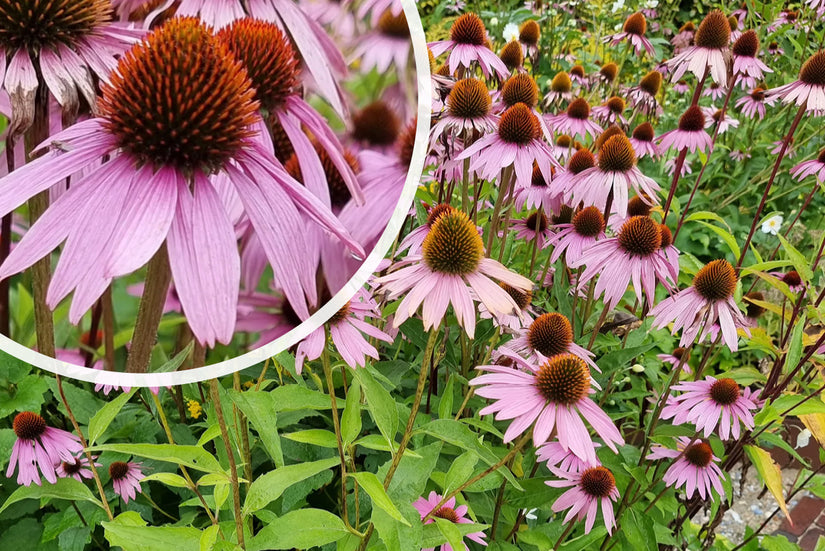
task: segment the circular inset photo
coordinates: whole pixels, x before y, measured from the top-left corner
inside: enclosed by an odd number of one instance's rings
[[[57,373],[113,386],[147,386],[205,379],[242,369],[306,339],[297,357],[313,356],[313,339],[324,339],[324,322],[337,316],[369,317],[375,305],[357,293],[392,244],[410,204],[423,166],[429,111],[429,67],[423,29],[412,4],[368,2],[228,0],[217,10],[211,1],[82,0],[65,9],[43,1],[38,9],[9,11],[0,23],[4,77],[0,93],[6,155],[0,180],[0,348],[26,361]],[[363,364],[365,351],[353,349],[351,361]]]

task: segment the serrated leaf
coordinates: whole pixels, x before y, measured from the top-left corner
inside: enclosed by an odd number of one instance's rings
[[[356,479],[360,485],[370,497],[374,506],[378,507],[384,511],[396,520],[408,526],[409,524],[387,494],[382,483],[374,473],[363,471],[365,472],[353,473],[347,475]]]
[[[478,455],[474,452],[466,452],[454,459],[445,477],[444,493],[448,493],[457,488],[471,477],[475,466],[478,461]]]
[[[84,484],[72,478],[58,478],[55,484],[50,484],[44,481],[41,486],[34,485],[18,487],[8,498],[0,509],[0,514],[13,504],[26,499],[38,499],[47,498],[60,499],[74,501],[87,501],[95,504],[102,508],[102,504]]]
[[[399,423],[397,409],[395,401],[387,390],[379,383],[375,379],[369,369],[359,369],[354,371],[361,384],[370,414],[384,437],[390,443],[394,442]]]
[[[289,512],[279,518],[269,521],[265,527],[246,544],[247,551],[261,551],[273,549],[290,549],[294,548],[303,549],[316,548],[340,540],[349,534],[342,520],[328,511],[317,509],[301,509]]]
[[[102,435],[123,407],[138,389],[134,388],[127,393],[123,393],[104,405],[89,421],[88,436],[89,446],[93,445]]]
[[[259,510],[280,497],[286,488],[321,472],[332,468],[339,464],[339,460],[336,456],[328,459],[285,466],[269,472],[257,478],[250,486],[244,504],[244,513],[248,514]]]
[[[237,407],[242,411],[258,434],[261,442],[269,455],[277,467],[284,467],[284,461],[280,438],[277,428],[277,414],[275,413],[279,406],[278,398],[275,392],[251,391],[239,392],[229,388],[228,394]],[[291,384],[289,388],[303,388]],[[313,393],[309,389],[302,389],[310,393]]]
[[[780,508],[793,526],[793,522],[788,511],[783,492],[783,485],[780,466],[773,461],[770,453],[758,447],[746,444],[745,449],[752,463],[756,468],[761,480],[772,494]]]

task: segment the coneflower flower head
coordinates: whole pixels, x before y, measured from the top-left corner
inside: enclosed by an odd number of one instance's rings
[[[688,71],[692,73],[700,80],[708,69],[713,80],[723,86],[727,84],[728,65],[731,57],[730,46],[730,38],[731,30],[726,16],[719,10],[713,10],[702,21],[694,36],[694,45],[687,48],[666,63],[673,70],[672,80],[677,81]]]
[[[547,117],[546,122],[552,127],[554,131],[564,133],[574,137],[577,136],[585,137],[588,135],[596,136],[602,132],[602,128],[590,119],[591,107],[585,98],[576,98],[570,102],[565,112]]]
[[[673,147],[677,152],[686,148],[692,153],[698,150],[703,152],[709,149],[712,145],[710,136],[705,132],[706,118],[702,108],[697,105],[691,105],[680,117],[677,129],[672,130],[661,135],[659,139],[659,143],[663,151]]]
[[[618,75],[618,71],[619,69],[617,64],[613,62],[610,62],[605,64],[600,68],[599,73],[604,82],[611,83],[615,80]]]
[[[541,127],[537,116],[530,110],[528,106],[522,103],[518,103],[507,109],[500,117],[498,129],[498,134],[502,140],[510,144],[525,145],[541,137]]]
[[[648,122],[643,122],[634,128],[630,140],[632,146],[638,157],[640,158],[646,155],[653,157],[658,156],[659,150],[654,141],[655,136],[653,126]]]
[[[762,79],[765,73],[769,73],[773,72],[770,68],[756,57],[760,48],[760,44],[758,36],[754,30],[747,30],[734,42],[732,49],[733,55],[733,71],[734,75],[739,74],[758,80]]]
[[[651,453],[645,458],[650,460],[665,459],[676,459],[663,476],[663,480],[667,486],[685,487],[687,497],[691,498],[697,490],[702,499],[709,497],[713,500],[712,488],[721,496],[725,495],[721,479],[724,475],[717,464],[719,458],[714,455],[711,447],[707,442],[686,437],[678,437],[676,450],[670,449],[663,446],[655,445],[651,448]]]
[[[54,484],[57,479],[55,467],[63,461],[70,462],[74,461],[74,454],[83,451],[78,437],[65,431],[48,426],[43,418],[34,412],[25,411],[17,414],[12,421],[12,428],[16,437],[6,473],[6,478],[10,478],[17,467],[18,472],[17,483],[28,487],[32,482],[41,486],[40,472],[50,482]]]
[[[134,500],[137,493],[141,492],[140,482],[144,477],[141,464],[132,462],[115,461],[110,464],[109,469],[109,473],[115,493],[123,498],[124,503],[128,503],[130,499]]]
[[[384,102],[379,100],[369,104],[352,116],[352,130],[351,134],[354,139],[373,147],[385,147],[393,145],[396,141],[401,131],[401,124],[396,113]]]
[[[766,312],[765,308],[756,302],[764,302],[765,298],[763,293],[758,291],[753,291],[744,294],[742,298],[745,303],[746,313],[746,317],[754,321],[761,317]]]
[[[538,103],[539,91],[538,87],[533,77],[525,73],[519,73],[509,78],[504,84],[501,90],[501,99],[506,107],[511,107],[519,103],[522,103],[531,108],[535,107]]]
[[[653,46],[645,36],[647,29],[647,22],[644,14],[640,12],[636,12],[628,17],[625,21],[622,32],[606,38],[604,41],[616,45],[625,39],[629,40],[634,49],[636,55],[640,55],[642,51],[646,51],[651,57],[654,53]]]
[[[791,169],[791,173],[794,178],[800,180],[814,174],[820,180],[825,180],[825,149],[822,149],[815,158],[801,163],[795,166]]]
[[[456,82],[453,88],[447,98],[447,103],[450,114],[456,117],[468,119],[473,119],[485,116],[489,113],[491,106],[491,99],[486,85],[483,81],[473,78],[468,78]]]
[[[555,512],[559,512],[569,509],[563,521],[568,523],[574,518],[578,520],[586,519],[584,530],[586,535],[591,531],[595,523],[599,505],[601,505],[603,521],[609,534],[616,526],[612,502],[617,500],[620,495],[615,483],[615,479],[610,470],[603,466],[597,465],[585,469],[579,472],[566,472],[556,468],[551,468],[551,472],[563,479],[546,481],[550,487],[571,488],[556,499],[551,508]]]
[[[572,83],[570,75],[566,72],[563,71],[556,74],[551,81],[549,86],[550,90],[545,99],[546,101],[551,103],[559,99],[565,100],[572,98]]]
[[[458,67],[470,68],[472,62],[477,62],[486,77],[494,72],[501,78],[505,78],[509,73],[506,65],[491,50],[484,24],[476,14],[466,13],[456,19],[451,26],[450,39],[428,44],[434,55],[438,56],[449,51],[449,55],[447,63],[451,74],[455,73]]]
[[[499,56],[503,63],[511,70],[519,68],[523,65],[524,57],[521,44],[517,40],[512,40],[505,45],[500,52]]]
[[[539,25],[535,20],[529,19],[520,25],[519,34],[519,41],[528,46],[537,46],[541,34]]]
[[[820,51],[807,59],[800,69],[798,80],[786,85],[768,91],[766,95],[779,97],[783,103],[793,103],[799,106],[805,105],[806,112],[822,112],[825,108],[825,51]]]

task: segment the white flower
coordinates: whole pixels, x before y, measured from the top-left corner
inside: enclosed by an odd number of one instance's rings
[[[499,23],[499,21],[497,17],[494,17],[490,19],[490,25],[494,27],[498,25]]]
[[[763,233],[767,234],[776,235],[778,232],[784,220],[781,215],[777,214],[763,221],[761,229]]]
[[[519,28],[517,24],[513,23],[509,23],[504,27],[503,34],[503,38],[505,42],[509,42],[514,40],[518,40],[519,36]]]
[[[797,449],[806,447],[809,444],[812,433],[809,429],[805,428],[798,434],[797,438],[796,447]]]
[[[528,509],[525,515],[525,518],[529,520],[536,520],[537,516],[534,514],[537,510],[537,508],[533,508],[529,510]]]
[[[647,9],[654,9],[658,6],[659,2],[658,0],[648,0],[644,3],[644,7]]]
[[[615,13],[623,9],[625,5],[625,1],[623,0],[614,0],[614,1],[611,8],[612,12]]]

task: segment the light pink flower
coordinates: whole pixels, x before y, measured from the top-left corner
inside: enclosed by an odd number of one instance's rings
[[[702,79],[708,70],[713,80],[722,86],[726,86],[728,69],[731,58],[730,45],[730,26],[726,16],[719,10],[712,10],[703,20],[696,32],[693,45],[687,47],[673,58],[667,62],[668,67],[673,71],[672,80],[677,81],[688,71],[694,74],[697,79]]]
[[[704,108],[706,118],[705,125],[706,128],[710,128],[714,124],[718,124],[718,133],[722,134],[731,128],[738,128],[739,125],[739,121],[731,116],[729,112],[726,111],[723,118],[721,109],[716,109],[712,107]]]
[[[706,122],[706,117],[701,107],[692,105],[681,115],[677,129],[666,132],[659,137],[659,145],[662,152],[672,148],[677,151],[684,149],[688,149],[691,153],[698,151],[705,152],[712,147],[712,142],[711,138],[704,129]]]
[[[412,47],[407,21],[403,11],[396,15],[390,10],[386,10],[380,17],[373,30],[357,37],[351,59],[360,61],[359,65],[361,72],[367,73],[374,69],[380,74],[386,73],[393,65],[397,71],[401,71],[409,66]]]
[[[587,101],[582,98],[578,98],[570,102],[566,111],[555,115],[545,116],[545,122],[554,132],[566,134],[574,138],[578,136],[584,139],[589,135],[594,138],[600,134],[603,130],[601,126],[589,119],[591,110]]]
[[[515,353],[520,355],[536,365],[544,363],[547,359],[562,354],[573,354],[587,363],[589,368],[599,372],[601,371],[592,359],[594,354],[574,342],[572,326],[567,317],[557,312],[549,312],[539,316],[523,329],[516,332],[515,337],[492,352],[492,358],[496,361],[510,353]]]
[[[449,51],[447,61],[450,74],[455,74],[459,67],[470,70],[473,63],[477,63],[485,76],[489,78],[494,72],[499,78],[504,79],[510,74],[506,66],[496,54],[486,46],[486,29],[480,18],[472,13],[465,13],[455,20],[451,28],[449,40],[434,42],[427,44],[434,56],[438,57],[444,53]]]
[[[93,474],[89,466],[89,459],[80,451],[71,461],[63,460],[56,468],[56,472],[57,476],[62,478],[69,477],[73,478],[82,483],[84,479],[89,479],[93,478]],[[100,463],[95,462],[94,467],[101,467]],[[98,456],[92,456],[93,461]]]
[[[765,64],[756,57],[759,51],[760,47],[758,36],[754,30],[748,30],[741,34],[732,47],[733,57],[733,71],[734,75],[740,75],[759,80],[764,79],[764,73],[772,73],[773,71]]]
[[[635,127],[630,138],[630,142],[638,158],[642,158],[646,155],[654,159],[660,157],[660,151],[655,142],[655,136],[653,127],[648,122],[644,122]]]
[[[790,172],[793,177],[798,181],[814,174],[819,181],[825,181],[825,149],[822,149],[816,158],[800,163],[793,167]]]
[[[688,374],[693,373],[688,362],[689,356],[685,356],[686,350],[684,347],[676,347],[671,354],[658,354],[657,357],[661,361],[674,367],[680,366],[683,371]]]
[[[752,410],[761,409],[761,403],[748,387],[742,391],[737,383],[729,378],[717,379],[708,375],[704,381],[689,381],[681,382],[673,386],[673,391],[682,392],[676,396],[670,396],[661,414],[662,419],[672,419],[673,424],[681,425],[687,422],[693,423],[698,431],[703,431],[705,439],[719,426],[718,435],[723,440],[738,439],[740,435],[740,425],[744,425],[747,429],[754,429],[754,420]]]
[[[735,106],[739,108],[742,114],[751,119],[760,120],[764,118],[766,111],[765,105],[772,105],[775,99],[766,97],[764,88],[758,87],[752,90],[749,94],[739,99],[735,102]]]
[[[560,224],[556,226],[558,231],[550,238],[550,242],[554,247],[551,257],[551,262],[555,263],[564,253],[567,263],[576,263],[587,250],[599,240],[605,238],[605,223],[604,216],[596,206],[588,206],[575,213],[570,224]]]
[[[456,497],[452,497],[445,502],[443,506],[434,512],[432,516],[446,520],[456,524],[471,524],[474,522],[467,515],[468,508],[466,504],[456,507]],[[426,499],[423,496],[418,498],[412,505],[420,514],[422,520],[434,510],[444,497],[432,490]],[[483,546],[487,546],[484,533],[480,531],[467,534],[467,538]],[[455,550],[448,544],[444,544],[440,547],[440,551],[465,551],[468,549],[465,543],[462,550]],[[430,524],[435,522],[434,518],[429,518],[423,523]],[[422,551],[434,551],[434,548],[423,548]]]
[[[719,458],[714,455],[710,446],[707,442],[699,440],[693,440],[687,437],[678,437],[677,446],[675,450],[658,445],[653,446],[650,453],[646,458],[650,460],[667,459],[676,459],[663,476],[663,480],[668,487],[672,486],[679,487],[684,486],[687,498],[691,498],[697,490],[702,499],[708,497],[713,501],[712,488],[721,496],[725,495],[721,480],[725,476],[717,464]]]
[[[578,520],[586,519],[584,533],[589,533],[594,526],[600,504],[601,505],[602,517],[609,534],[616,526],[613,509],[613,504],[620,496],[612,473],[606,468],[600,465],[588,468],[580,472],[567,472],[552,467],[551,471],[563,480],[557,480],[545,481],[549,486],[560,488],[570,488],[553,502],[552,509],[555,513],[569,509],[564,519],[565,524],[574,518]]]
[[[109,465],[109,472],[115,493],[123,498],[124,503],[128,503],[130,499],[134,501],[136,494],[141,492],[140,482],[145,476],[142,471],[142,463],[115,461]]]
[[[56,467],[63,461],[72,462],[75,454],[83,451],[78,437],[63,430],[47,426],[46,421],[37,413],[25,411],[17,414],[12,424],[16,439],[13,445],[6,476],[10,479],[16,468],[18,472],[17,483],[28,487],[32,482],[41,486],[40,472],[53,485],[57,479]]]
[[[647,29],[647,23],[644,13],[638,12],[628,17],[624,23],[622,32],[606,37],[603,42],[610,42],[611,46],[616,46],[624,40],[626,40],[633,46],[636,56],[640,56],[644,50],[651,58],[654,54],[654,49],[650,41],[644,36]]]
[[[765,94],[770,97],[778,97],[784,103],[793,103],[798,106],[804,106],[807,112],[819,112],[825,109],[825,51],[820,51],[810,57],[801,67],[798,80],[780,87],[768,90]]]
[[[558,441],[550,441],[540,445],[536,450],[536,461],[545,462],[548,468],[557,468],[565,472],[580,473],[590,467],[597,466],[598,462],[594,464],[587,463],[570,451],[565,449]],[[593,443],[596,448],[602,447],[599,443]]]
[[[475,369],[488,372],[470,381],[478,396],[491,399],[493,403],[480,410],[481,416],[494,413],[497,420],[512,420],[505,432],[504,441],[509,442],[533,426],[533,444],[538,445],[548,441],[555,428],[558,441],[564,449],[571,451],[585,462],[596,463],[595,448],[583,419],[587,421],[610,449],[616,452],[616,444],[623,445],[624,440],[608,415],[602,411],[588,395],[594,393],[590,372],[584,360],[572,354],[561,354],[552,357],[539,366],[505,350],[501,355],[512,361],[513,366],[493,365],[482,365]]]

